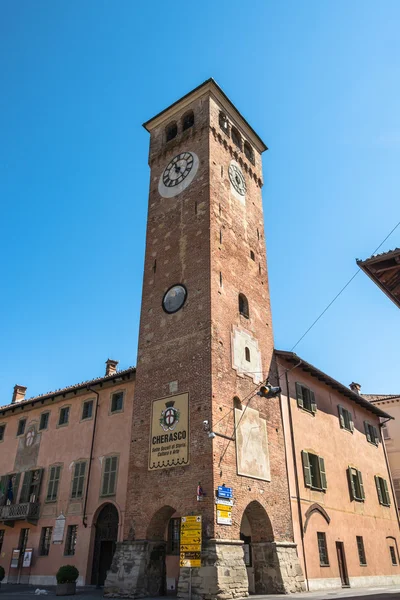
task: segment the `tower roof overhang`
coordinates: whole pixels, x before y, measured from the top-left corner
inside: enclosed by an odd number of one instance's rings
[[[357,264],[380,289],[400,308],[400,248],[399,248],[371,257],[365,260],[356,260]]]
[[[249,139],[257,149],[260,154],[269,148],[264,142],[230,100],[213,78],[210,78],[204,82],[152,118],[143,123],[143,127],[149,132],[167,120],[172,120],[176,114],[195,100],[206,94],[212,95],[214,98],[236,122],[239,127],[244,131]]]

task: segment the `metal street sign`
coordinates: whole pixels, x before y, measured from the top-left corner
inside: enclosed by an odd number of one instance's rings
[[[202,520],[201,516],[185,516],[181,518],[180,556],[180,566],[192,568],[195,567],[201,567],[201,547],[202,525]]]
[[[232,488],[227,487],[223,486],[218,486],[218,494],[217,492],[218,497],[223,498],[232,498],[233,496]]]
[[[232,499],[216,498],[215,501],[216,504],[224,505],[229,506],[233,506],[234,501]]]

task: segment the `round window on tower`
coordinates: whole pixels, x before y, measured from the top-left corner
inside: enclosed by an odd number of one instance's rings
[[[168,289],[164,295],[162,302],[162,306],[164,311],[169,314],[172,314],[180,310],[183,306],[186,300],[187,296],[187,291],[185,286],[181,284],[176,284]]]

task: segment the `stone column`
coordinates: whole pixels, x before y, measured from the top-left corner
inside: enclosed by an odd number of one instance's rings
[[[304,578],[297,554],[297,545],[289,542],[260,542],[251,544],[255,581],[255,594],[265,594],[288,593],[305,591],[305,585]]]
[[[244,563],[243,542],[239,540],[226,540],[210,539],[205,542],[201,555],[203,567],[192,569],[192,600],[224,600],[248,597],[248,580],[246,567]],[[181,568],[178,586],[178,597],[187,600],[189,593],[190,568]]]
[[[145,540],[127,541],[117,543],[111,567],[108,572],[104,587],[104,597],[125,597],[134,598],[152,596],[159,596],[164,593],[165,577],[165,541],[152,542]]]

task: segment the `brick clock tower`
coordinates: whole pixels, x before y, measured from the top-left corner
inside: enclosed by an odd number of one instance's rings
[[[202,541],[201,566],[191,570],[191,592],[194,598],[233,598],[246,596],[249,591],[261,594],[301,590],[303,580],[293,538],[279,397],[265,398],[256,394],[267,377],[274,384],[273,338],[262,208],[262,152],[267,148],[212,78],[144,124],[150,135],[149,164],[151,168],[146,246],[128,486],[128,497],[123,542],[118,544],[105,587],[105,595],[157,596],[175,589],[180,597],[188,596],[190,569],[180,561],[179,532],[180,517],[196,514],[202,516]],[[217,486],[232,488],[233,504],[225,513],[217,510]]]

